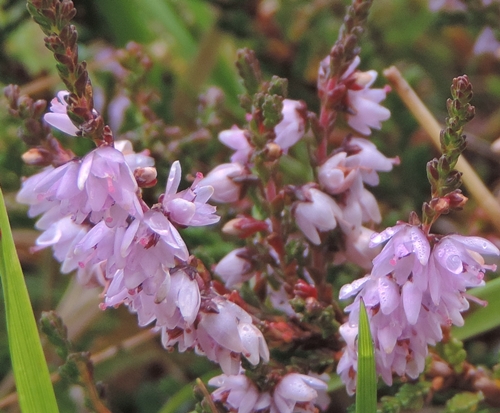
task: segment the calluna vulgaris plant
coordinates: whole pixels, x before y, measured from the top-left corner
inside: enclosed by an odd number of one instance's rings
[[[82,285],[102,285],[102,309],[124,305],[137,316],[139,326],[150,326],[160,333],[163,347],[181,352],[192,351],[218,364],[223,373],[207,381],[215,389],[198,407],[204,411],[289,413],[322,411],[328,408],[327,384],[337,373],[351,396],[356,391],[358,326],[360,299],[366,304],[374,346],[377,373],[389,387],[398,379],[417,383],[420,376],[437,377],[436,368],[449,360],[428,347],[452,341],[448,327],[465,323],[461,313],[469,308],[468,288],[484,285],[485,272],[497,268],[482,257],[500,254],[494,243],[476,236],[434,234],[430,230],[440,215],[462,209],[468,199],[460,192],[461,173],[454,168],[465,147],[464,126],[473,118],[472,87],[466,75],[454,78],[447,106],[449,116],[441,135],[441,157],[428,163],[427,171],[432,197],[424,205],[420,219],[414,211],[407,220],[377,232],[382,216],[377,200],[369,188],[379,185],[379,172],[389,172],[400,164],[399,158],[386,158],[368,138],[391,114],[382,104],[391,87],[374,88],[377,72],[361,70],[359,42],[372,3],[368,0],[354,0],[348,10],[336,44],[318,66],[317,85],[320,113],[311,112],[304,102],[287,98],[287,80],[278,77],[264,79],[254,52],[245,48],[237,53],[237,66],[247,92],[239,98],[246,113],[245,122],[219,133],[219,140],[234,152],[229,159],[206,173],[194,173],[188,187],[179,190],[183,178],[182,159],[171,161],[165,190],[153,203],[142,192],[158,183],[155,162],[148,148],[136,153],[130,140],[118,133],[126,108],[131,105],[131,96],[120,95],[108,111],[111,127],[96,108],[94,92],[85,63],[78,60],[77,33],[71,21],[77,11],[68,0],[28,0],[28,10],[45,34],[45,44],[53,53],[65,90],[59,91],[46,112],[46,103],[21,95],[17,85],[5,88],[11,114],[23,120],[19,135],[29,148],[22,157],[25,163],[43,168],[24,180],[16,200],[29,206],[29,217],[37,217],[36,227],[40,232],[34,251],[51,247],[63,273],[75,273]],[[209,226],[220,222],[224,233],[242,239],[242,246],[228,253],[210,272],[189,250],[181,234],[188,227]],[[367,273],[341,288],[338,299],[355,298],[343,312],[327,276],[341,263],[354,263]],[[81,157],[64,147],[51,131],[51,127],[78,139],[91,139],[96,147]],[[130,44],[125,53],[146,72],[149,64],[139,45]],[[304,169],[301,177],[290,175],[282,159],[296,157]],[[143,110],[157,135],[163,127],[147,107],[149,97],[142,96]],[[500,388],[485,374],[481,376],[489,385],[488,400],[499,400]],[[483,390],[469,382],[468,391]],[[125,69],[116,62],[116,76]],[[431,1],[434,10],[445,6]]]

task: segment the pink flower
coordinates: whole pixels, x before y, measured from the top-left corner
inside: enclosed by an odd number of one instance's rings
[[[246,376],[243,374],[231,375],[223,374],[212,378],[208,382],[209,386],[219,387],[213,392],[211,396],[214,401],[222,401],[231,411],[235,411],[239,413],[251,413],[268,406],[261,406],[263,397],[261,395],[256,385]],[[261,403],[258,402],[261,398]]]
[[[467,9],[466,5],[461,1],[459,0],[429,0],[429,9],[432,11],[444,10],[453,11],[457,10],[460,11],[466,11]]]
[[[213,188],[214,192],[211,199],[216,202],[222,202],[227,203],[239,200],[242,187],[241,183],[235,181],[235,179],[243,177],[246,173],[244,166],[239,163],[229,163],[225,164],[221,164],[208,173],[206,177],[199,182],[199,185],[210,186]]]
[[[318,76],[318,88],[320,97],[332,99],[329,110],[342,110],[345,114],[349,126],[360,133],[367,135],[371,134],[371,128],[380,130],[382,121],[389,119],[390,115],[390,111],[386,108],[380,105],[380,102],[386,98],[387,89],[374,89],[370,88],[377,78],[377,73],[373,70],[366,72],[362,72],[356,69],[360,62],[359,56],[356,56],[351,64],[338,79],[334,79],[329,78],[330,68],[330,56],[327,56],[320,64]]]
[[[219,139],[223,144],[236,151],[231,157],[231,162],[235,163],[236,162],[243,164],[247,164],[254,148],[250,145],[249,140],[249,134],[247,130],[240,129],[236,126],[234,126],[229,130],[225,130],[219,133]]]
[[[239,248],[232,251],[220,260],[214,270],[215,274],[219,275],[225,282],[226,287],[231,288],[237,284],[241,283],[250,279],[253,274],[253,266],[250,260],[247,258],[248,254],[247,248]]]
[[[138,187],[130,169],[126,162],[122,153],[112,147],[102,146],[92,151],[80,160],[76,159],[56,168],[48,168],[24,181],[23,185],[17,197],[18,202],[30,204],[30,214],[35,215],[46,211],[54,207],[59,209],[60,218],[70,214],[76,223],[81,223],[88,218],[93,224],[105,219],[108,225],[115,225],[119,222],[123,222],[128,216],[142,216],[142,209],[137,195]]]
[[[315,188],[303,187],[303,193],[306,200],[295,203],[293,212],[297,225],[307,238],[315,245],[319,245],[321,241],[320,236],[320,232],[324,232],[332,230],[337,226],[337,219],[342,217],[342,211],[335,201],[328,195]]]
[[[213,224],[219,221],[220,217],[215,214],[216,208],[206,203],[214,192],[214,188],[209,185],[201,185],[203,175],[199,174],[191,187],[181,192],[177,193],[178,188],[181,178],[181,170],[179,161],[175,161],[172,165],[168,179],[165,193],[161,196],[160,201],[163,207],[163,212],[168,216],[171,221],[184,226],[201,226]]]
[[[274,409],[270,410],[281,413],[290,413],[298,411],[314,413],[316,410],[314,403],[318,397],[318,391],[326,391],[327,387],[326,383],[319,379],[307,375],[295,373],[291,373],[284,376],[276,387],[273,396]]]
[[[287,152],[289,148],[299,141],[305,133],[306,117],[306,107],[304,102],[287,99],[284,99],[282,111],[283,119],[276,125],[274,129],[276,136],[273,142],[280,146],[285,153]]]
[[[219,363],[224,373],[229,374],[237,374],[240,368],[240,354],[244,355],[252,365],[259,364],[260,357],[265,362],[269,361],[269,350],[261,332],[253,325],[251,316],[237,305],[220,297],[215,297],[212,301],[216,306],[218,312],[202,312],[200,318],[196,332],[197,342],[197,351],[204,355],[211,360]]]
[[[441,325],[463,325],[463,319],[460,313],[468,308],[469,304],[464,293],[467,287],[482,285],[485,270],[494,270],[497,266],[485,264],[481,254],[499,255],[500,251],[488,241],[478,237],[467,237],[452,235],[441,238],[432,248],[427,237],[419,227],[401,223],[371,237],[371,245],[376,246],[388,241],[373,262],[373,268],[370,275],[342,287],[339,295],[341,299],[356,295],[355,301],[344,309],[349,313],[349,321],[339,330],[348,345],[336,370],[347,384],[348,392],[354,392],[357,358],[354,342],[358,326],[360,298],[364,300],[369,315],[371,332],[374,340],[377,370],[387,384],[392,384],[392,373],[416,379],[424,368],[429,345],[434,345],[442,339]]]
[[[147,150],[137,153],[133,151],[132,143],[128,140],[119,140],[114,142],[114,148],[121,152],[124,155],[125,161],[132,171],[138,168],[152,167],[155,163],[154,159],[150,155],[149,151]]]
[[[290,373],[282,377],[279,382],[272,391],[260,392],[257,387],[243,372],[234,376],[225,374],[211,378],[208,384],[219,388],[211,394],[214,401],[220,401],[232,410],[242,413],[248,413],[266,411],[270,413],[316,412],[317,397],[326,395],[327,384],[322,380],[308,375],[296,373]],[[329,401],[326,396],[321,398],[327,403],[320,403],[324,410],[327,406]]]
[[[69,135],[76,136],[79,131],[78,127],[71,121],[67,114],[67,108],[68,104],[66,98],[70,93],[64,90],[57,93],[57,98],[52,99],[50,109],[51,113],[46,113],[44,116],[44,120],[52,126],[60,130]]]
[[[500,43],[497,39],[493,31],[490,27],[485,27],[477,38],[473,49],[473,53],[477,55],[490,53],[499,59],[500,55]]]

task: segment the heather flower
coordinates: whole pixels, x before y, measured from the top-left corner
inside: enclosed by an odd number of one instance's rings
[[[274,142],[281,147],[282,150],[286,153],[288,149],[300,140],[305,133],[306,117],[306,109],[305,104],[301,101],[297,101],[284,98],[282,111],[283,119],[275,126],[274,131],[276,135]]]
[[[138,187],[132,173],[121,152],[111,147],[103,146],[94,150],[81,159],[75,159],[56,168],[48,167],[41,172],[25,180],[17,198],[18,202],[30,205],[30,215],[34,216],[47,211],[53,207],[59,208],[60,218],[70,214],[76,223],[81,223],[88,218],[92,223],[96,223],[103,219],[111,226],[120,222],[128,216],[142,216],[142,209],[137,195]]]
[[[297,225],[307,238],[315,245],[319,245],[321,241],[319,233],[332,230],[337,226],[337,219],[342,218],[342,211],[335,201],[328,195],[315,188],[303,187],[303,193],[305,200],[296,202],[294,206],[294,215]]]
[[[214,269],[215,274],[219,275],[225,282],[226,287],[231,288],[237,284],[241,283],[250,279],[253,274],[253,266],[250,260],[247,258],[248,254],[247,248],[239,248],[232,251],[222,258]]]
[[[197,351],[213,361],[219,363],[224,373],[229,374],[237,374],[240,367],[240,354],[244,355],[252,365],[258,364],[260,357],[266,363],[269,359],[269,350],[261,332],[253,325],[251,316],[239,306],[220,297],[215,297],[212,301],[216,306],[218,312],[201,312],[196,332],[197,344]]]
[[[181,178],[181,169],[179,161],[175,161],[171,168],[167,182],[165,193],[161,196],[160,201],[163,207],[163,212],[168,216],[171,221],[184,226],[201,226],[213,224],[219,221],[220,217],[215,215],[216,207],[206,204],[214,192],[214,188],[209,185],[201,185],[202,175],[199,174],[189,189],[177,193],[178,188]]]
[[[219,139],[223,144],[236,151],[230,158],[232,163],[238,162],[242,164],[246,164],[249,160],[251,155],[254,148],[250,145],[249,140],[248,131],[241,129],[234,125],[231,129],[223,131],[219,133]]]
[[[375,246],[388,242],[373,261],[371,274],[341,288],[339,295],[341,299],[356,296],[354,302],[345,309],[349,314],[349,321],[339,329],[346,342],[347,347],[337,368],[338,373],[347,385],[349,394],[354,391],[357,360],[354,339],[357,333],[360,299],[364,300],[369,315],[371,332],[374,339],[377,371],[388,385],[392,384],[392,373],[415,378],[423,371],[429,345],[434,345],[442,339],[441,325],[463,325],[461,312],[470,307],[465,294],[466,288],[482,285],[485,270],[494,270],[497,266],[485,264],[481,254],[499,255],[500,251],[488,241],[478,237],[467,237],[452,235],[441,238],[432,248],[427,237],[419,227],[401,223],[372,236],[370,245]]]
[[[429,9],[432,11],[444,10],[451,11],[466,11],[467,9],[466,5],[461,1],[459,0],[430,0],[429,3]]]
[[[71,120],[67,114],[67,110],[68,104],[66,100],[70,93],[67,91],[59,91],[56,98],[52,99],[50,109],[51,112],[44,115],[44,120],[52,126],[62,131],[67,134],[74,136],[78,134],[79,130],[75,124]]]
[[[132,144],[129,140],[118,140],[114,142],[114,148],[119,151],[124,155],[125,161],[131,170],[133,171],[138,168],[152,167],[155,163],[154,159],[150,155],[149,150],[144,150],[138,153],[134,152]]]
[[[207,384],[219,388],[212,393],[213,400],[222,402],[230,409],[242,413],[265,411],[272,413],[315,412],[319,393],[326,393],[327,386],[325,382],[317,378],[307,375],[296,373],[289,373],[282,378],[272,391],[261,392],[251,380],[242,373],[234,375],[222,374],[211,379]],[[322,408],[326,408],[326,404],[322,403]]]
[[[356,56],[351,64],[340,77],[337,82],[335,79],[328,79],[327,73],[329,72],[330,56],[327,56],[320,64],[318,76],[318,88],[320,97],[327,95],[334,90],[341,84],[345,86],[347,90],[342,97],[339,109],[345,112],[349,126],[360,133],[367,135],[371,134],[371,128],[376,129],[381,129],[381,122],[390,118],[390,111],[386,108],[380,105],[380,102],[386,98],[387,89],[372,89],[371,87],[377,77],[377,72],[373,70],[366,72],[362,72],[356,69],[360,62],[359,56]],[[339,94],[333,93],[332,95],[337,99]]]
[[[199,185],[204,186],[211,186],[214,191],[211,199],[216,202],[220,202],[227,203],[239,200],[242,188],[242,184],[233,179],[244,176],[246,172],[244,166],[236,162],[232,163],[221,164],[208,173],[206,177],[199,182]]]
[[[485,27],[477,38],[473,48],[473,53],[477,55],[490,53],[491,54],[498,58],[500,57],[500,43],[497,39],[491,27]]]

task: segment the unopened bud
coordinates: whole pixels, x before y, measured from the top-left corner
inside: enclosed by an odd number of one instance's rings
[[[46,150],[42,148],[31,148],[26,152],[22,155],[22,159],[26,164],[36,166],[47,166],[51,164],[53,157],[51,153]]]
[[[136,180],[139,187],[143,188],[147,188],[155,186],[157,182],[157,172],[155,167],[139,167],[134,170],[134,176]]]
[[[305,281],[301,279],[299,279],[295,285],[293,291],[295,296],[298,296],[305,299],[311,297],[315,299],[317,298],[317,290],[315,286],[309,284]]]
[[[268,142],[270,143],[267,143],[265,148],[265,152],[267,156],[266,160],[270,161],[274,161],[280,158],[282,154],[283,151],[281,147],[277,144],[273,142]]]
[[[231,235],[235,235],[243,239],[248,237],[260,231],[264,231],[268,229],[268,224],[263,221],[257,220],[251,217],[239,217],[229,221],[223,226],[222,231],[223,233]]]

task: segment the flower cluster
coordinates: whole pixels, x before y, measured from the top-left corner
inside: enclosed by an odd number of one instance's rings
[[[44,231],[37,240],[35,250],[51,246],[63,272],[77,270],[79,279],[86,283],[97,283],[104,286],[103,309],[124,304],[137,314],[140,326],[145,326],[153,322],[162,332],[162,341],[166,349],[178,345],[179,351],[193,349],[220,364],[225,373],[234,374],[239,371],[241,354],[253,365],[269,360],[269,351],[260,330],[253,325],[252,317],[240,307],[214,291],[207,280],[200,275],[195,258],[191,257],[178,228],[209,225],[219,221],[215,207],[207,204],[214,191],[213,187],[202,183],[204,177],[199,173],[188,189],[178,191],[182,175],[179,161],[172,164],[165,191],[159,198],[158,203],[150,207],[143,201],[140,188],[154,185],[156,178],[154,163],[148,152],[134,153],[130,141],[116,141],[113,145],[103,144],[81,158],[77,158],[57,167],[49,166],[24,181],[17,201],[30,205],[29,216],[41,216],[36,224],[37,228]],[[64,90],[52,101],[51,112],[44,115],[47,122],[67,133],[75,135],[80,131],[67,116]]]
[[[315,404],[324,409],[328,406],[329,399],[326,393],[327,384],[318,378],[307,375],[295,373],[290,373],[283,376],[271,391],[261,391],[255,383],[245,375],[243,370],[239,375],[222,375],[212,378],[208,384],[219,388],[211,395],[214,400],[222,403],[231,410],[240,413],[248,413],[262,411],[272,413],[317,412]]]
[[[442,340],[441,326],[464,325],[461,313],[469,308],[468,296],[465,292],[467,288],[483,285],[485,270],[495,270],[497,266],[485,264],[482,255],[499,255],[500,251],[490,242],[482,238],[453,235],[444,236],[431,241],[418,226],[401,223],[371,237],[370,246],[376,246],[388,241],[380,253],[373,261],[373,269],[369,275],[343,287],[340,292],[340,299],[356,296],[355,301],[346,308],[350,319],[339,329],[347,345],[336,370],[345,383],[350,394],[355,391],[357,364],[356,339],[358,327],[360,299],[364,301],[368,313],[375,349],[377,372],[388,385],[392,384],[392,375],[407,376],[414,379],[423,371],[429,345],[433,345]]]

